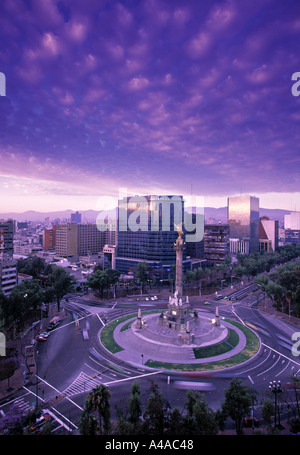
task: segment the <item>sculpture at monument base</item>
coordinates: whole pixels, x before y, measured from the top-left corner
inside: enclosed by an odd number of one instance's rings
[[[143,323],[141,314],[141,310],[139,307],[138,312],[136,324],[136,328],[138,329],[142,329],[143,327]]]

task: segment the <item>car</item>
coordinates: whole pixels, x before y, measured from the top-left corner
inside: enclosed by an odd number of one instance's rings
[[[47,328],[46,330],[49,331],[53,330],[55,326],[55,324],[54,323],[50,323]]]
[[[46,341],[50,334],[49,332],[43,332],[39,334],[36,338],[37,341]]]
[[[205,304],[203,305],[211,305],[211,303],[207,301],[203,303]]]
[[[252,427],[253,423],[256,428],[259,424],[259,422],[257,418],[250,416],[244,418],[244,426],[247,427]]]
[[[60,323],[60,321],[56,321],[58,322],[50,322],[50,323],[47,328],[47,329],[45,330],[50,331],[57,327]]]

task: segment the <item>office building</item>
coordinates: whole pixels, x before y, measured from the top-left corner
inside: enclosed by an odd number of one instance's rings
[[[278,246],[279,242],[279,224],[278,220],[271,220],[267,217],[261,217],[259,224],[259,250],[268,252],[275,251]]]
[[[284,217],[284,227],[285,229],[300,230],[300,212],[291,212],[290,214],[286,214]]]
[[[77,224],[78,240],[78,255],[82,256],[94,254],[101,252],[105,244],[105,233],[98,230],[97,225],[95,224]]]
[[[182,227],[182,223],[184,218],[184,202],[182,196],[160,196],[148,195],[146,196],[126,197],[119,201],[118,206],[118,242],[116,262],[116,268],[122,273],[127,274],[137,268],[138,263],[145,262],[151,267],[157,270],[157,274],[162,279],[167,279],[172,267],[176,262],[176,254],[174,249],[174,245],[178,236],[177,227]],[[186,252],[184,249],[183,256],[183,265],[184,269],[191,269],[191,260],[186,260]]]
[[[227,257],[229,257],[229,225],[225,224],[207,224],[204,228],[204,250],[205,258],[209,264],[220,264],[224,263]]]
[[[234,254],[240,253],[245,254],[259,251],[259,199],[251,196],[242,196],[238,197],[228,197],[228,222],[230,233],[229,232],[230,244],[230,252]]]
[[[57,256],[64,257],[74,257],[78,256],[78,226],[75,224],[60,224],[56,225],[55,234],[55,238],[56,252]]]
[[[289,244],[293,243],[298,244],[300,243],[300,212],[292,212],[289,214],[285,215],[284,220],[284,242],[285,244]]]
[[[2,220],[1,222],[0,220],[0,231],[1,253],[3,257],[12,257],[14,252],[13,242],[14,238],[15,230],[15,221],[11,220],[5,220],[7,221]]]
[[[43,242],[44,250],[51,250],[55,249],[55,233],[56,225],[53,225],[51,229],[46,229],[44,232]]]
[[[67,224],[56,225],[55,230],[55,247],[57,256],[69,258],[73,258],[77,260],[79,256],[86,256],[96,254],[102,251],[103,248],[106,243],[107,233],[99,230],[98,229],[96,224]]]
[[[1,292],[5,295],[9,295],[14,286],[16,286],[18,282],[17,265],[16,261],[15,261],[11,259],[3,259],[1,260],[0,261],[0,292]]]
[[[200,240],[186,242],[186,257],[189,257],[193,259],[204,259],[204,234]],[[195,226],[196,222],[196,216],[201,216],[202,218],[202,227],[204,224],[204,215],[200,215],[193,213],[191,215],[190,213],[191,219],[191,221]],[[195,229],[192,233],[190,234],[195,234]],[[199,260],[198,264],[202,262],[200,261]],[[185,216],[186,218],[186,214],[185,212]]]
[[[300,230],[292,229],[285,229],[284,238],[284,243],[287,244],[299,244],[300,242]]]

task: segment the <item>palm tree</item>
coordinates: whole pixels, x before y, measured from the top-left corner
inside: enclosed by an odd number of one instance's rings
[[[109,400],[111,396],[111,393],[107,387],[101,384],[91,390],[86,399],[85,405],[86,411],[98,412],[99,426],[99,435],[105,434],[109,434],[108,433],[110,426],[110,405]]]

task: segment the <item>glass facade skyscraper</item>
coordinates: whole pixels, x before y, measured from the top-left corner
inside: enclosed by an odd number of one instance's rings
[[[240,241],[243,249],[246,242],[249,246],[248,252],[250,253],[259,251],[259,199],[252,196],[242,196],[238,197],[228,197],[228,222],[230,230],[230,234],[229,235],[230,239],[236,239]],[[244,248],[242,252],[246,252]]]
[[[128,270],[136,267],[138,262],[148,262],[150,266],[157,268],[163,268],[168,271],[168,266],[174,265],[176,261],[176,254],[174,250],[174,245],[178,236],[177,227],[182,227],[182,223],[184,219],[184,202],[182,196],[148,196],[126,197],[119,201],[118,206],[118,245],[116,261],[116,268],[122,273],[128,273]],[[184,250],[183,261],[187,258]]]

